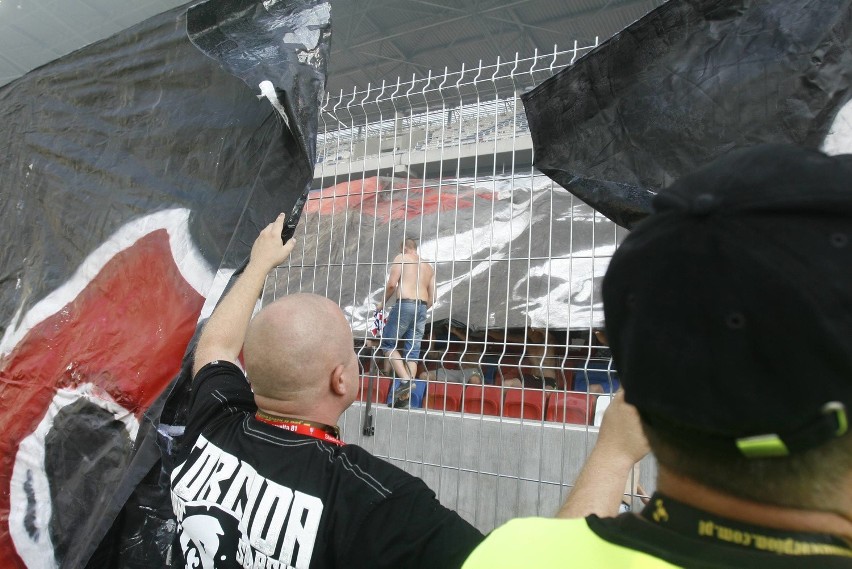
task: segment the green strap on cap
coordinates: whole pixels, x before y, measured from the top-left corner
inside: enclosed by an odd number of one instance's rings
[[[742,454],[749,458],[762,458],[788,456],[789,450],[785,444],[777,434],[767,434],[737,439],[736,444]]]
[[[736,440],[736,444],[741,453],[748,458],[764,458],[788,456],[792,450],[796,452],[810,448],[828,440],[833,437],[840,437],[847,433],[849,428],[845,405],[837,401],[827,403],[823,406],[819,417],[809,424],[795,432],[785,434],[783,439],[776,433],[765,434],[741,438]]]

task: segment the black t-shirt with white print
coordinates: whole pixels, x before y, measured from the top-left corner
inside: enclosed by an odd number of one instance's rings
[[[443,507],[423,481],[353,445],[338,445],[262,423],[253,417],[256,409],[250,388],[240,368],[229,362],[211,362],[196,374],[183,451],[171,478],[172,503],[179,525],[172,552],[172,567],[277,569],[296,568],[458,568],[484,536],[450,509]]]

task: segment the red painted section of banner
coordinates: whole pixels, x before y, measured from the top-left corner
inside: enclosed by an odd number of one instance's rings
[[[473,207],[475,198],[493,200],[494,196],[491,192],[479,191],[467,185],[444,184],[438,187],[434,187],[434,181],[418,179],[412,179],[391,184],[389,179],[372,177],[362,180],[354,180],[312,192],[305,207],[305,212],[326,215],[344,212],[348,209],[356,209],[366,216],[371,216],[383,223],[405,219],[410,219],[439,212],[451,212]]]
[[[0,555],[5,567],[25,567],[15,551],[8,529],[10,477],[19,443],[34,430],[43,417],[57,389],[92,383],[104,389],[121,405],[139,417],[178,373],[185,349],[193,334],[204,300],[183,278],[172,256],[166,230],[158,230],[144,237],[114,257],[77,297],[60,311],[31,329],[16,347],[0,364],[0,423],[3,429],[0,446]]]

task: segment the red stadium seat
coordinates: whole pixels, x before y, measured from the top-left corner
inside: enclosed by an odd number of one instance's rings
[[[519,366],[520,357],[513,354],[506,354],[501,357],[495,375],[495,383],[502,384],[511,379],[521,379],[521,374]]]
[[[573,385],[574,371],[570,369],[563,369],[561,371],[563,379],[563,383],[560,387],[563,389],[570,389]]]
[[[463,396],[463,385],[455,383],[448,383],[437,381],[429,381],[427,387],[427,391],[425,403],[425,408],[438,411],[450,411],[457,412],[460,410]]]
[[[366,401],[366,394],[369,384],[369,377],[364,375],[360,376],[360,385],[357,398],[356,400],[361,401]]]
[[[504,400],[503,416],[508,417],[542,420],[544,416],[544,411],[548,394],[546,391],[539,389],[525,388],[521,389],[515,388],[506,388],[506,392]]]
[[[584,393],[570,392],[558,392],[551,396],[547,406],[546,419],[552,421],[584,425],[593,423],[595,405],[597,400],[596,396]]]
[[[380,403],[386,403],[391,386],[393,381],[391,378],[383,377],[379,377],[379,381],[378,396],[376,401]]]
[[[391,383],[391,379],[383,376],[375,377],[374,375],[374,382],[372,402],[382,404],[386,402]],[[361,386],[358,395],[358,400],[366,402],[370,376],[361,376]]]
[[[503,398],[502,388],[496,386],[480,385],[468,385],[464,391],[464,395],[463,408],[465,413],[480,414],[500,416],[502,408]]]

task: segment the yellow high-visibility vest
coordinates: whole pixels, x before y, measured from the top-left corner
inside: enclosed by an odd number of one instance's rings
[[[585,519],[524,518],[512,520],[492,532],[473,552],[464,565],[462,569],[496,569],[507,568],[564,569],[574,567],[588,569],[666,569],[678,567],[651,555],[611,543],[601,538],[590,529]]]

